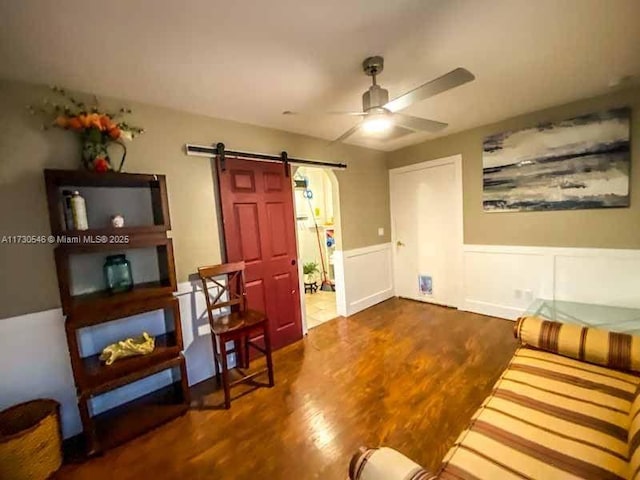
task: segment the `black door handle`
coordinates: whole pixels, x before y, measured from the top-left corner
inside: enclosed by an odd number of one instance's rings
[[[291,265],[294,266],[296,265],[296,259],[292,259],[291,261]]]

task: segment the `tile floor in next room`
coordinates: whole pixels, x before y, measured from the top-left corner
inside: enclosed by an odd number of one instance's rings
[[[305,293],[306,318],[307,328],[311,329],[319,325],[337,317],[336,300],[336,293],[333,291],[325,291],[318,289],[315,293]]]
[[[507,364],[516,348],[512,322],[437,306],[399,299],[391,299],[348,318],[337,318],[312,329],[304,339],[274,353],[276,384],[274,388],[260,388],[238,397],[243,391],[234,389],[231,410],[221,409],[222,396],[214,381],[206,381],[192,388],[192,408],[186,415],[83,464],[64,466],[57,479],[92,480],[188,479],[193,480],[305,480],[310,479],[345,480],[350,458],[360,445],[387,445],[395,448],[431,469],[436,469],[444,455],[480,405]]]

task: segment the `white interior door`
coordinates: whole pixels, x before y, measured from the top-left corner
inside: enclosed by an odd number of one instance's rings
[[[390,170],[390,182],[393,250],[394,254],[394,275],[396,294],[402,297],[456,307],[460,306],[462,285],[462,251],[463,237],[461,157],[459,155]]]

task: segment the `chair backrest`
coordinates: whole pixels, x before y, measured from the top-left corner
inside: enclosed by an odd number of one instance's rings
[[[244,311],[246,307],[246,295],[244,277],[244,270],[245,266],[244,262],[231,263],[201,267],[197,268],[202,283],[210,322],[214,321],[213,311],[228,307],[233,311]],[[214,284],[217,290],[214,295],[210,295],[209,290],[209,283]],[[226,276],[226,282],[222,283],[218,278],[222,276]],[[223,300],[226,294],[227,298]]]

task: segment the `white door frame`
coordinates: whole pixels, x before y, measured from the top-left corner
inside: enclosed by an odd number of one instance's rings
[[[404,173],[447,165],[454,164],[455,172],[455,197],[457,200],[456,211],[459,224],[459,233],[458,238],[452,239],[452,243],[455,247],[457,260],[453,266],[452,271],[455,281],[456,289],[454,305],[447,305],[462,309],[463,295],[463,277],[464,267],[463,262],[464,258],[463,254],[464,238],[463,203],[462,162],[462,154],[457,154],[450,156],[422,162],[403,167],[394,168],[389,170],[389,185],[391,190],[393,176]],[[390,191],[391,235],[394,285],[399,285],[396,277],[397,233],[395,224],[393,198]],[[424,302],[438,303],[425,298]]]
[[[346,316],[346,300],[345,293],[346,287],[344,281],[344,259],[342,253],[342,230],[341,223],[340,202],[339,183],[336,175],[331,167],[315,166],[310,167],[325,170],[332,184],[333,188],[334,227],[338,234],[337,242],[333,257],[334,261],[334,278],[336,298],[336,310],[338,316]],[[299,293],[303,335],[307,335],[309,330],[307,322],[306,305],[306,300],[304,288],[304,283],[303,264],[300,251],[300,244],[298,234],[297,216],[296,207],[295,188],[292,188],[292,196],[294,216],[296,240],[297,262],[299,277]],[[294,171],[292,167],[291,171],[293,179]],[[329,258],[325,259],[328,267]],[[296,168],[300,165],[294,165]]]

